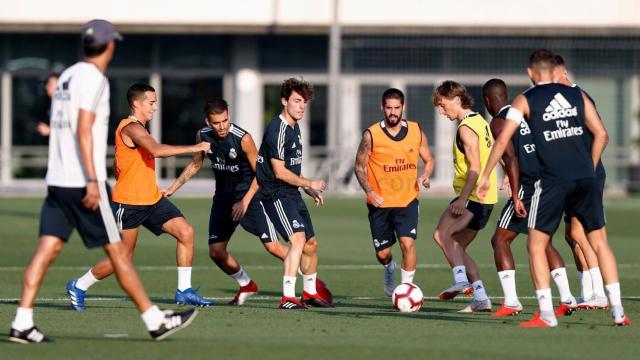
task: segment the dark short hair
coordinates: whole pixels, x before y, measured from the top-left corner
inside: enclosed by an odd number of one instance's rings
[[[404,104],[404,100],[405,98],[403,93],[401,90],[394,88],[388,88],[383,94],[381,100],[382,101],[382,105],[385,105],[385,101],[388,99],[395,99],[400,100],[401,104]]]
[[[280,93],[281,98],[288,100],[291,95],[294,91],[300,95],[301,95],[305,102],[313,100],[314,90],[312,85],[307,81],[303,79],[290,78],[282,82]]]
[[[460,98],[462,108],[467,109],[472,109],[474,102],[473,98],[467,90],[463,85],[454,81],[448,80],[440,84],[434,91],[432,97],[432,101],[435,106],[439,105],[438,99],[442,97],[451,100],[455,98],[456,96]]]
[[[483,94],[485,95],[496,90],[504,91],[506,94],[507,88],[506,83],[502,80],[497,78],[493,78],[489,80],[483,85]]]
[[[537,70],[552,70],[556,63],[556,54],[549,50],[545,49],[538,49],[533,52],[530,56],[529,61],[529,67],[534,68]]]
[[[127,100],[130,108],[133,108],[133,102],[138,99],[142,96],[147,92],[155,92],[155,89],[151,86],[147,84],[140,83],[136,83],[131,85],[127,91]]]
[[[46,80],[48,80],[52,78],[56,78],[57,79],[59,78],[61,74],[58,72],[52,72],[47,75]]]
[[[560,55],[559,54],[555,54],[554,59],[554,63],[555,65],[564,66],[566,67],[566,64],[564,58]]]
[[[97,56],[102,54],[106,50],[108,43],[98,45],[90,35],[83,37],[83,52],[85,56],[89,58]]]
[[[210,101],[205,104],[204,108],[205,116],[214,115],[218,115],[228,111],[228,104],[224,99],[217,97]]]

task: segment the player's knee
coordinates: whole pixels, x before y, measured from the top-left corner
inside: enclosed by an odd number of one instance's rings
[[[439,229],[436,229],[433,234],[433,238],[434,240],[438,245],[442,246],[442,238],[441,233]]]
[[[491,244],[494,251],[498,249],[500,249],[510,246],[509,242],[504,238],[499,237],[501,236],[494,235],[491,240]]]
[[[306,255],[313,255],[317,253],[317,242],[315,238],[312,238],[306,242],[304,247],[303,249],[303,253]]]
[[[215,262],[221,261],[225,259],[227,256],[227,251],[223,247],[215,246],[211,246],[209,249],[209,255],[211,259]]]
[[[379,262],[384,265],[388,264],[391,260],[391,256],[392,252],[391,253],[391,248],[387,248],[376,252],[376,257]]]
[[[179,230],[177,235],[180,242],[185,242],[192,243],[194,239],[195,232],[193,226],[189,225],[191,224],[187,224],[184,226]]]

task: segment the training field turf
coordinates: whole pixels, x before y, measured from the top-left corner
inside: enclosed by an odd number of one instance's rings
[[[175,199],[176,203],[195,227],[197,236],[193,283],[203,296],[216,299],[216,306],[203,309],[190,327],[159,343],[151,341],[132,303],[126,299],[113,277],[90,288],[86,313],[73,312],[67,303],[64,287],[67,280],[81,275],[104,254],[100,250],[86,251],[76,233],[47,275],[35,308],[35,320],[40,329],[58,341],[54,344],[22,345],[8,343],[7,335],[21,289],[22,271],[36,246],[41,199],[20,199],[0,198],[0,332],[0,359],[42,358],[220,358],[287,359],[298,358],[431,358],[444,355],[459,358],[490,358],[533,359],[638,358],[640,351],[638,324],[640,316],[640,242],[638,238],[640,203],[637,198],[606,198],[609,238],[618,260],[622,287],[623,303],[633,322],[630,328],[612,327],[609,311],[581,311],[559,320],[559,327],[552,329],[519,329],[517,323],[528,319],[537,307],[528,270],[524,237],[516,239],[513,246],[518,268],[517,277],[518,293],[525,307],[525,313],[509,319],[496,319],[487,314],[457,314],[470,299],[462,298],[446,302],[435,299],[439,291],[451,284],[451,273],[440,250],[430,238],[436,221],[449,199],[421,198],[421,217],[417,247],[419,267],[415,280],[426,296],[425,304],[419,313],[403,314],[393,310],[389,299],[382,297],[382,268],[376,263],[370,238],[365,206],[360,199],[327,199],[324,208],[310,207],[319,244],[320,276],[335,294],[336,309],[285,311],[277,309],[281,288],[282,265],[266,253],[257,239],[240,229],[230,243],[230,250],[260,287],[260,293],[241,307],[226,306],[238,287],[235,282],[215,267],[208,257],[206,246],[210,199]],[[156,303],[165,308],[177,308],[171,304],[177,281],[175,266],[175,241],[166,235],[158,239],[142,229],[135,260],[147,290]],[[478,263],[488,292],[497,308],[502,296],[493,261],[490,241],[503,201],[494,209],[493,218],[469,249]],[[559,232],[555,244],[566,260],[573,293],[579,295],[577,275],[568,248]],[[400,261],[400,251],[395,248],[396,261]]]

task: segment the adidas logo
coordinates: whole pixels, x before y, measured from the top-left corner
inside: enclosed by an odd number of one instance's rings
[[[268,237],[269,236],[265,233],[264,232],[261,236],[261,239],[267,239]]]
[[[414,228],[409,232],[412,234],[416,234],[416,229]]]
[[[483,288],[481,287],[483,286],[479,285],[475,287],[475,290],[479,290]]]
[[[508,279],[511,277],[507,274],[503,276],[502,279]]]
[[[296,148],[296,144],[294,142],[291,148],[294,149]]]
[[[553,278],[555,279],[559,277],[560,275],[561,274],[557,273],[555,274],[554,274]]]
[[[464,271],[460,269],[456,271],[456,274],[460,274],[464,272]]]
[[[577,108],[572,106],[561,93],[556,93],[550,103],[545,109],[545,113],[543,115],[543,121],[549,121],[554,120],[562,118],[574,117],[578,115]]]

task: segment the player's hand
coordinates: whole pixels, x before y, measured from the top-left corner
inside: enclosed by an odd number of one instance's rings
[[[489,180],[487,176],[481,175],[480,180],[479,179],[476,193],[478,198],[481,202],[484,201],[484,200],[489,189]]]
[[[211,144],[209,142],[203,141],[196,144],[191,147],[192,150],[190,151],[196,153],[202,151],[206,153],[210,151]]]
[[[509,177],[507,176],[505,176],[499,190],[504,190],[510,198],[511,196],[512,198],[512,190],[511,192]]]
[[[86,193],[82,200],[82,203],[85,208],[95,211],[99,207],[100,195],[97,182],[93,181],[94,182],[88,182],[86,186]]]
[[[517,217],[522,218],[526,218],[527,216],[527,212],[523,202],[519,199],[515,199],[514,201],[513,199],[514,205],[514,210]]]
[[[458,198],[450,204],[449,209],[450,213],[455,217],[457,217],[461,216],[464,212],[466,208],[466,200],[464,199]]]
[[[384,198],[373,190],[368,193],[367,194],[367,198],[371,204],[375,207],[380,207],[382,206],[384,202]]]
[[[169,188],[170,189],[164,189],[160,191],[163,197],[167,197],[167,198],[174,194],[174,192],[173,190]]]
[[[324,204],[324,200],[322,195],[321,192],[317,191],[314,190],[309,188],[310,189],[304,189],[304,190],[309,196],[313,198],[316,205],[317,206],[321,206]]]
[[[236,222],[240,221],[244,216],[248,207],[249,203],[245,203],[244,200],[240,200],[235,203],[232,207],[232,219],[235,223]]]
[[[422,175],[418,180],[419,184],[421,184],[424,188],[428,190],[430,187],[430,179],[428,176],[424,175]]]
[[[326,182],[323,180],[312,180],[309,187],[310,189],[321,192],[325,190],[326,188]]]
[[[50,132],[50,128],[47,124],[39,121],[36,127],[36,131],[42,136],[49,136]]]

